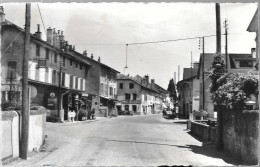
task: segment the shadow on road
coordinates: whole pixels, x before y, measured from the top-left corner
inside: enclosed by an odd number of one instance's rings
[[[172,123],[181,124],[187,124],[187,121],[183,120],[184,121],[176,121]]]
[[[116,142],[120,142],[135,143],[146,144],[159,145],[172,146],[182,148],[188,148],[190,147],[180,145],[176,145],[163,143],[159,143],[151,142],[141,141],[127,140],[115,140],[107,139],[106,141]]]
[[[189,134],[194,138],[199,141],[202,142],[202,146],[192,145],[186,145],[190,150],[191,151],[197,154],[200,154],[205,155],[209,157],[219,158],[228,163],[235,165],[242,165],[243,163],[239,160],[231,157],[230,154],[228,154],[222,151],[217,151],[214,146],[213,144],[203,141],[198,137],[194,135],[189,131],[190,132],[186,132]]]
[[[226,162],[227,163],[234,165],[241,165],[242,163],[242,162],[236,159],[234,159],[227,154],[227,153],[215,150],[214,146],[210,145],[196,146],[198,145],[186,145],[189,149],[191,151],[197,154],[201,154],[206,156],[215,158],[219,158]]]

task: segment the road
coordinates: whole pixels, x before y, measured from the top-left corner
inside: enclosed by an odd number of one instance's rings
[[[204,166],[212,165],[217,166],[226,166],[235,165],[235,162],[223,153],[217,151],[209,145],[205,145],[187,132],[186,127],[185,120],[169,120],[165,119],[160,115],[150,115],[148,116],[122,116],[110,118],[99,118],[95,121],[90,122],[58,123],[47,123],[47,148],[45,152],[31,153],[27,161],[19,159],[7,166],[120,166],[140,166],[181,165]]]

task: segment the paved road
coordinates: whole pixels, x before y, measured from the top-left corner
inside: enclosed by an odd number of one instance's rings
[[[48,145],[46,152],[32,153],[27,161],[19,160],[9,164],[15,166],[30,166],[91,166],[148,166],[171,165],[182,165],[205,166],[211,165],[218,166],[225,166],[232,165],[235,163],[222,153],[216,151],[209,146],[202,146],[202,143],[190,135],[186,129],[185,121],[181,120],[166,120],[160,115],[152,115],[148,116],[127,116],[112,118],[101,118],[93,122],[86,122],[66,123],[62,124],[56,123],[47,123]]]

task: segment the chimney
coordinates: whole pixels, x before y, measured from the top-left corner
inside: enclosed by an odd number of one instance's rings
[[[85,49],[83,52],[83,56],[87,57],[87,51]]]
[[[99,56],[98,58],[98,62],[101,62],[101,60]]]
[[[151,84],[152,88],[155,88],[155,80],[153,79],[151,79]]]
[[[53,30],[49,27],[47,30],[47,43],[49,43],[49,44],[53,45]]]
[[[42,33],[40,31],[40,24],[37,24],[37,32],[35,32],[35,36],[40,39],[42,39]]]
[[[251,48],[251,52],[252,58],[256,58],[256,49],[255,48]]]
[[[63,43],[64,42],[64,38],[63,31],[61,31],[60,39]]]
[[[149,82],[149,78],[148,74],[146,75],[145,76],[145,80],[148,85]]]
[[[75,45],[73,45],[72,48],[73,51],[75,51]]]
[[[57,34],[55,30],[55,28],[53,28],[53,46],[57,46],[57,37],[56,39]]]
[[[194,62],[193,64],[193,68],[199,68],[199,62]]]
[[[0,6],[0,22],[4,22],[5,20],[5,15],[3,6]]]
[[[72,45],[69,45],[69,50],[72,50]]]
[[[95,58],[94,57],[92,52],[91,55],[91,59]]]

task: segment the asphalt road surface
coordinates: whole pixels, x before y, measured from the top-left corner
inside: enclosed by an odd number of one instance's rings
[[[236,162],[231,159],[228,155],[216,151],[212,146],[201,142],[188,133],[185,120],[169,120],[165,119],[160,115],[151,115],[147,116],[122,116],[110,118],[99,118],[95,121],[91,121],[68,123],[47,123],[47,129],[46,134],[48,135],[46,152],[31,153],[27,161],[19,159],[7,165],[9,166],[142,166],[181,165],[204,166],[214,165],[215,166],[225,166],[236,165]]]

